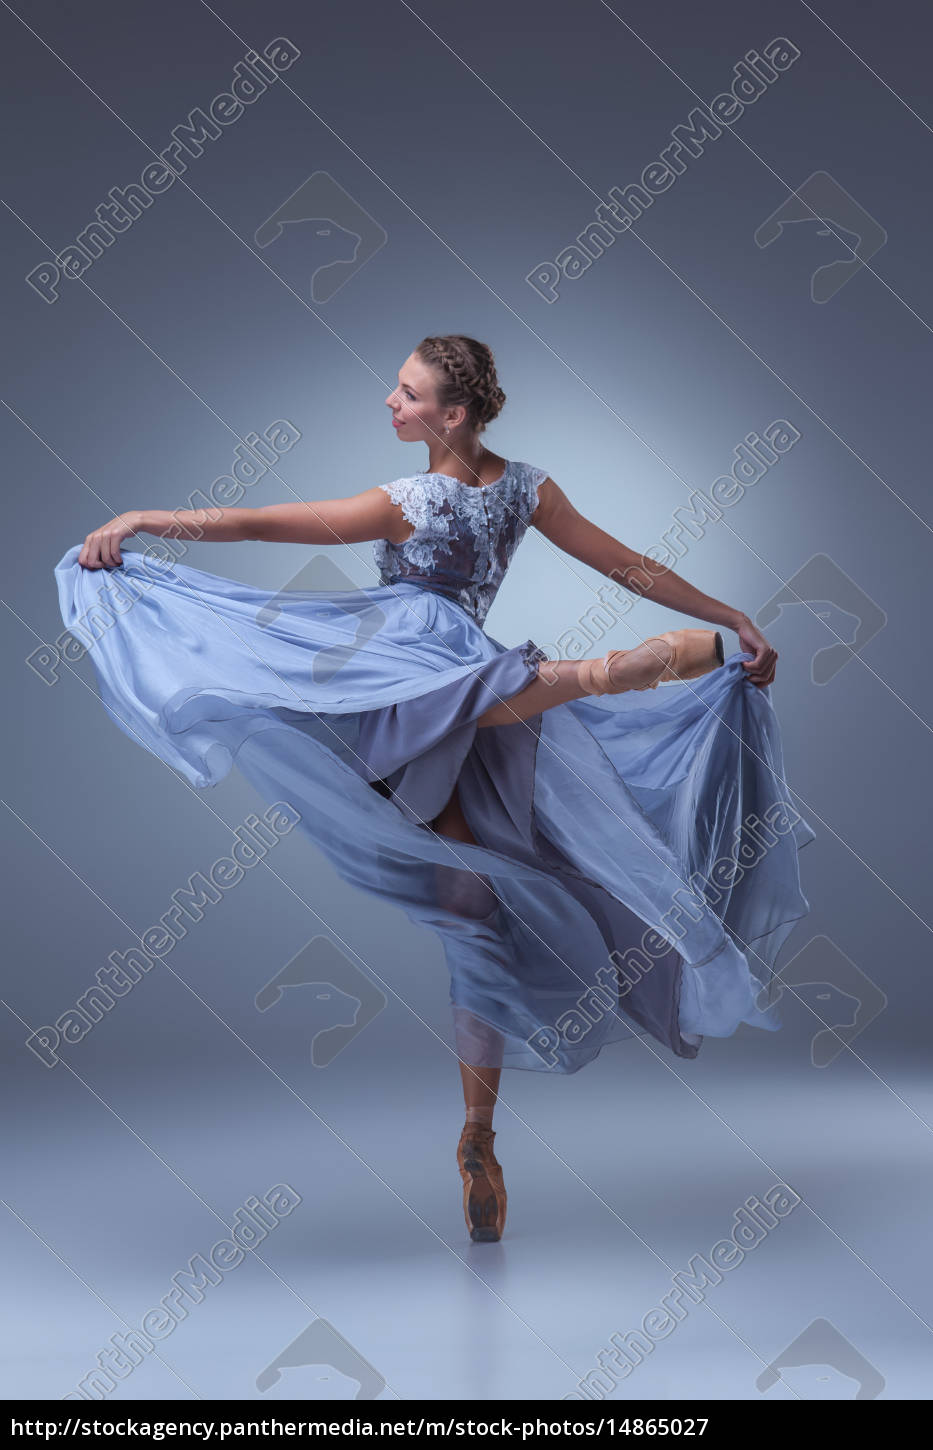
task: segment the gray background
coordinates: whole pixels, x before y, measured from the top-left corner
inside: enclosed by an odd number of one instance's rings
[[[7,1396],[62,1397],[84,1376],[110,1335],[140,1321],[195,1252],[206,1252],[244,1198],[289,1181],[304,1200],[259,1252],[220,1283],[112,1397],[253,1398],[257,1373],[316,1315],[324,1315],[388,1380],[385,1397],[560,1399],[592,1367],[609,1334],[635,1327],[690,1259],[729,1232],[735,1208],[783,1178],[804,1201],[611,1396],[762,1398],[755,1376],[814,1319],[824,1317],[885,1375],[887,1396],[926,1397],[931,1312],[921,1216],[930,1162],[927,652],[929,265],[928,15],[922,5],[767,4],[603,3],[347,4],[47,3],[3,7],[7,177],[1,214],[8,332],[4,377],[6,729],[4,1075],[9,1331]],[[585,514],[635,548],[656,543],[681,504],[728,469],[743,435],[786,417],[803,436],[677,566],[697,586],[753,614],[815,554],[826,554],[886,613],[887,625],[823,687],[812,683],[811,659],[834,635],[812,608],[787,608],[768,632],[781,657],[772,694],[782,726],[787,777],[818,837],[800,859],[811,915],[796,926],[781,961],[823,935],[887,996],[886,1009],[824,1070],[810,1063],[814,1018],[803,996],[786,1002],[784,1032],[706,1041],[697,1062],[680,1062],[640,1041],[614,1047],[573,1079],[506,1073],[496,1127],[511,1203],[506,1240],[494,1247],[467,1243],[454,1152],[462,1114],[440,944],[397,911],[349,891],[299,831],[284,839],[109,1016],[51,1072],[23,1047],[26,1029],[56,1020],[107,958],[166,910],[173,892],[229,849],[232,830],[262,802],[236,773],[200,794],[116,729],[100,707],[88,659],[49,688],[23,661],[62,632],[51,571],[66,549],[119,510],[175,507],[230,468],[237,437],[287,417],[303,437],[246,502],[338,497],[426,466],[425,452],[396,442],[383,401],[403,359],[425,333],[463,330],[493,346],[509,402],[487,438],[497,452],[547,468]],[[576,237],[609,187],[634,181],[696,104],[727,88],[741,55],[783,33],[803,54],[616,244],[549,308],[523,279]],[[85,226],[111,187],[132,182],[190,112],[228,86],[237,59],[285,34],[303,54],[85,274],[48,307],[22,279]],[[386,230],[387,242],[326,304],[314,305],[301,239],[255,248],[254,230],[313,172],[326,171]],[[333,938],[389,983],[387,1008],[325,1070],[311,1067],[308,1041],[337,1005],[305,996],[259,1015],[254,994],[318,932]],[[761,250],[755,229],[816,170],[826,170],[888,233],[883,249],[825,305],[810,300],[810,273],[848,248],[812,220]],[[529,533],[488,621],[496,639],[551,641],[587,608],[600,578]],[[305,547],[197,544],[185,562],[276,590],[308,562]],[[773,1398],[852,1396],[852,1381],[809,1365],[767,1392]],[[356,1387],[335,1372],[306,1366],[266,1396],[347,1397]],[[354,583],[374,583],[366,545],[330,551]],[[628,618],[641,637],[679,621],[645,601]],[[635,635],[621,623],[604,647],[628,648]]]

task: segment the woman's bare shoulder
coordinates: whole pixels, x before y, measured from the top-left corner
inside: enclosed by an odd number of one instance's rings
[[[565,506],[569,506],[569,501],[561,488],[544,468],[533,468],[530,472],[538,500],[529,521],[532,526],[542,530],[557,518]]]

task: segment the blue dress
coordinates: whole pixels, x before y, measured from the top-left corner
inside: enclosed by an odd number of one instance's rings
[[[810,906],[801,890],[797,853],[815,834],[794,808],[785,785],[779,728],[769,693],[747,681],[740,652],[697,681],[558,705],[525,722],[477,729],[478,716],[531,683],[543,653],[531,639],[507,649],[483,630],[486,615],[535,508],[545,470],[510,461],[500,479],[480,488],[431,472],[382,485],[414,527],[405,543],[376,542],[379,585],[363,589],[271,593],[173,561],[168,539],[142,552],[125,551],[119,569],[84,570],[74,545],[55,569],[63,623],[94,660],[103,705],[118,726],[199,788],[214,786],[235,764],[268,802],[288,801],[304,829],[345,880],[391,903],[441,936],[449,972],[454,1045],[467,1063],[569,1073],[591,1061],[606,1042],[647,1033],[678,1057],[694,1058],[704,1035],[728,1036],[743,1022],[773,1031],[781,1022],[765,995],[780,946]],[[455,785],[476,845],[449,840],[431,829]]]

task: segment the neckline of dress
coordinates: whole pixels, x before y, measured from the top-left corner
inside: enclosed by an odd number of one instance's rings
[[[500,477],[486,484],[476,485],[467,484],[451,475],[435,471],[421,470],[421,476],[443,478],[471,491],[481,491],[496,486],[504,481],[511,465],[510,460],[506,460],[504,469]]]

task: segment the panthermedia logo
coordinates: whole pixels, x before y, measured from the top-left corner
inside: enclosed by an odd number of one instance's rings
[[[315,1004],[325,1004],[331,1015],[339,1018],[312,1032],[310,1043],[311,1064],[318,1068],[328,1066],[351,1041],[380,1014],[387,1004],[387,998],[362,970],[343,953],[329,937],[318,935],[310,940],[256,995],[255,1006],[262,1013],[274,1008],[287,996],[286,1010],[292,1018],[305,1007],[312,1019]]]
[[[887,614],[830,556],[821,553],[812,556],[795,573],[756,613],[754,622],[763,632],[794,605],[795,623],[806,622],[806,615],[815,616],[827,626],[821,637],[833,636],[833,642],[821,644],[811,658],[811,679],[814,684],[825,685],[880,632],[887,622]]]
[[[820,170],[813,173],[759,226],[754,235],[755,244],[763,250],[783,235],[786,227],[803,223],[813,226],[820,237],[836,235],[841,244],[848,247],[849,255],[817,266],[810,276],[810,300],[820,304],[827,302],[855,275],[886,242],[887,232],[829,173]],[[837,236],[840,231],[854,239],[851,246]]]
[[[812,1030],[810,1049],[812,1066],[825,1068],[885,1009],[888,1000],[884,992],[827,936],[821,934],[812,938],[774,977],[769,987],[763,988],[757,1003],[763,1009],[783,997],[786,990],[803,1006],[806,1023]]]
[[[276,244],[275,266],[295,284],[295,289],[316,303],[325,303],[386,244],[387,232],[328,172],[317,171],[304,181],[256,230],[254,240],[261,250]]]
[[[387,1385],[384,1376],[324,1318],[317,1318],[257,1375],[256,1387],[263,1394],[280,1381],[283,1371],[309,1367],[330,1369],[358,1386],[354,1399],[376,1399]],[[293,1397],[304,1388],[306,1377],[291,1375],[289,1379]],[[319,1373],[318,1380],[329,1381],[333,1376]],[[320,1398],[337,1398],[329,1395]]]
[[[790,1343],[766,1368],[756,1379],[756,1388],[763,1393],[780,1381],[792,1382],[781,1373],[788,1368],[832,1371],[814,1376],[793,1377],[794,1391],[800,1398],[843,1398],[842,1394],[829,1396],[824,1387],[841,1378],[857,1385],[853,1400],[876,1399],[885,1386],[885,1378],[846,1337],[826,1318],[817,1318]],[[806,1393],[814,1379],[819,1382],[810,1393]]]
[[[299,612],[304,604],[314,602],[319,623],[327,612],[327,627],[334,641],[315,650],[311,666],[311,677],[315,684],[328,684],[385,625],[386,616],[367,590],[359,588],[327,554],[314,556],[258,609],[255,622],[265,630],[275,624],[283,613],[291,608]],[[309,597],[316,594],[323,596],[318,601],[309,601]]]

